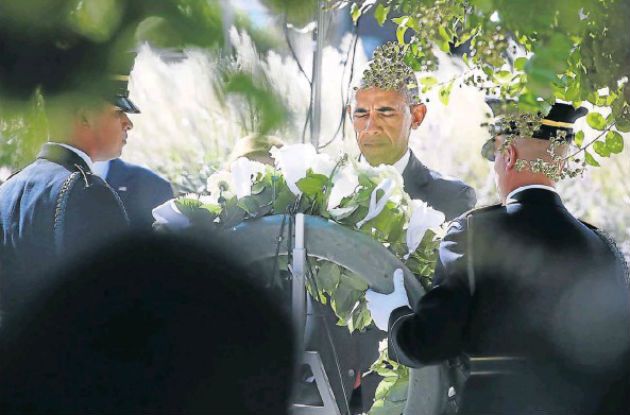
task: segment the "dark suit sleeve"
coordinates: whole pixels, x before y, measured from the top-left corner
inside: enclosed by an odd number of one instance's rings
[[[461,352],[471,299],[464,248],[466,244],[466,231],[463,219],[453,223],[439,247],[439,256],[434,279],[434,287],[420,299],[415,308],[415,313],[405,306],[392,312],[389,323],[389,354],[391,358],[409,366],[416,366],[438,362],[456,356]]]

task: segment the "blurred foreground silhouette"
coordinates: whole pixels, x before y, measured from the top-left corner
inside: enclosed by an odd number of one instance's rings
[[[4,414],[41,413],[204,413],[227,414],[281,414],[287,412],[293,369],[293,342],[289,320],[277,303],[258,287],[256,275],[238,265],[223,249],[199,239],[157,234],[126,237],[71,265],[69,271],[52,278],[30,305],[3,322],[0,356],[0,412]]]

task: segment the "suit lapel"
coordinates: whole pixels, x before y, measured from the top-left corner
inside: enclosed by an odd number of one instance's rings
[[[410,157],[408,164],[403,172],[403,179],[406,189],[409,185],[413,184],[418,190],[428,184],[431,178],[429,169],[420,162],[415,156],[412,151]]]
[[[119,159],[114,159],[110,161],[109,170],[107,176],[107,183],[124,199],[128,190],[126,186],[129,185],[125,179],[127,173],[124,167],[124,162]]]

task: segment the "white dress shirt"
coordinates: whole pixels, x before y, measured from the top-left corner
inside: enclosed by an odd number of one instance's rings
[[[516,194],[525,190],[532,189],[542,189],[547,190],[553,192],[557,194],[557,190],[554,188],[549,186],[541,185],[525,185],[527,186],[522,186],[515,189],[511,192],[507,196],[505,204],[513,203],[517,201],[513,198]]]
[[[402,175],[409,162],[411,154],[410,149],[407,149],[407,150],[403,156],[397,161],[392,165],[398,172]],[[363,155],[360,155],[359,161],[362,163],[369,164]]]
[[[93,163],[92,172],[100,177],[104,180],[106,180],[110,168],[110,164],[111,160],[107,160],[109,161],[98,161]]]

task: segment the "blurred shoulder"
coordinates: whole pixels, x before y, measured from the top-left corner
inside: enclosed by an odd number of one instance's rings
[[[144,180],[150,181],[163,184],[167,184],[170,186],[169,182],[155,172],[148,168],[140,165],[128,162],[119,158],[111,161],[110,166],[110,170],[116,170],[127,175]]]

